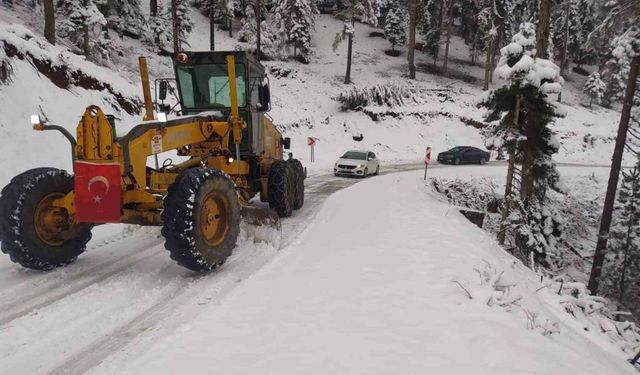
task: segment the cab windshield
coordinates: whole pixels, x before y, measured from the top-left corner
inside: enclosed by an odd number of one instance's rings
[[[178,67],[177,73],[182,99],[182,104],[186,109],[196,108],[200,109],[205,108],[227,108],[231,107],[229,84],[226,64],[198,64],[198,65]],[[238,106],[243,108],[246,104],[246,94],[245,71],[244,64],[236,64],[236,81],[238,100]]]
[[[342,157],[343,159],[360,160],[367,160],[367,153],[348,151],[350,152],[346,152]]]

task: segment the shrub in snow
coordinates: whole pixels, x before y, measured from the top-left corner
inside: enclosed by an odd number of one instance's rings
[[[371,105],[376,105],[380,106],[385,105],[391,107],[417,101],[416,100],[410,90],[404,87],[391,84],[383,84],[363,88],[353,87],[339,94],[335,99],[341,103],[342,110],[350,110],[359,109]]]
[[[189,14],[190,10],[189,5],[187,0],[176,0],[176,16],[177,22],[179,26],[179,45],[186,44],[188,47],[187,37],[191,32],[193,30],[194,24]],[[171,16],[168,17],[171,19]],[[170,15],[170,8],[169,13]]]
[[[605,92],[606,87],[605,83],[601,80],[599,72],[593,72],[588,78],[584,86],[583,90],[589,98],[589,107],[591,107],[594,102],[597,104],[601,102]]]
[[[390,42],[393,50],[395,50],[395,46],[401,46],[405,45],[407,41],[406,28],[406,17],[404,12],[400,6],[397,0],[393,0],[388,3],[389,9],[385,19],[384,30],[385,38]]]
[[[636,309],[640,308],[640,162],[639,160],[634,169],[629,171],[622,171],[622,183],[618,192],[617,203],[614,213],[615,220],[609,234],[608,249],[602,277],[602,287],[606,294],[616,298],[623,304]]]
[[[455,206],[463,207],[480,211],[489,211],[495,212],[495,208],[499,202],[495,192],[496,185],[491,178],[472,179],[464,181],[459,179],[451,180],[447,180],[439,178],[433,178],[432,183],[435,191],[445,196],[448,202]]]

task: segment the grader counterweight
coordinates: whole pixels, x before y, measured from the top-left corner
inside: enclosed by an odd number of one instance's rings
[[[227,52],[186,52],[173,55],[176,80],[159,80],[161,104],[156,101],[156,107],[165,111],[166,87],[177,93],[177,116],[168,120],[163,112],[154,115],[145,59],[140,59],[145,105],[145,120],[122,136],[117,136],[115,120],[96,106],[88,106],[78,124],[75,138],[63,127],[43,122],[37,117],[32,119],[34,130],[58,130],[71,142],[74,176],[55,168],[36,168],[16,176],[0,193],[0,238],[2,250],[15,262],[29,268],[45,270],[71,263],[84,251],[94,225],[116,222],[144,225],[161,225],[166,247],[173,259],[183,266],[196,271],[210,270],[224,263],[235,247],[242,215],[252,222],[268,222],[271,217],[286,217],[303,205],[305,172],[300,162],[290,157],[284,161],[284,149],[288,149],[290,140],[282,136],[266,113],[270,108],[270,93],[264,67],[244,51]],[[162,166],[148,167],[148,159],[172,150],[184,160],[179,163],[165,162]],[[256,194],[271,207],[254,207],[248,203]],[[175,81],[175,90],[169,85]]]

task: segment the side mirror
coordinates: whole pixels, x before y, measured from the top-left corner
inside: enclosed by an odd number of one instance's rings
[[[291,139],[288,137],[287,137],[283,139],[282,142],[284,149],[289,150],[291,145]]]
[[[270,106],[270,90],[268,82],[264,82],[259,86],[259,90],[258,92],[259,96],[259,100],[260,110],[265,111],[269,111],[271,107]]]
[[[166,81],[160,81],[159,84],[159,94],[158,96],[159,100],[163,101],[165,100],[167,96],[168,86],[168,82]]]
[[[373,157],[368,157],[367,161],[368,160],[369,161],[373,160]]]

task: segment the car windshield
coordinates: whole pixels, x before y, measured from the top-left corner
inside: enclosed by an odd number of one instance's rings
[[[367,153],[363,152],[348,151],[340,158],[344,159],[361,160],[367,160]]]
[[[463,148],[465,147],[457,146],[459,147],[455,147],[447,151],[447,152],[451,152],[454,153],[459,152],[465,149]]]

